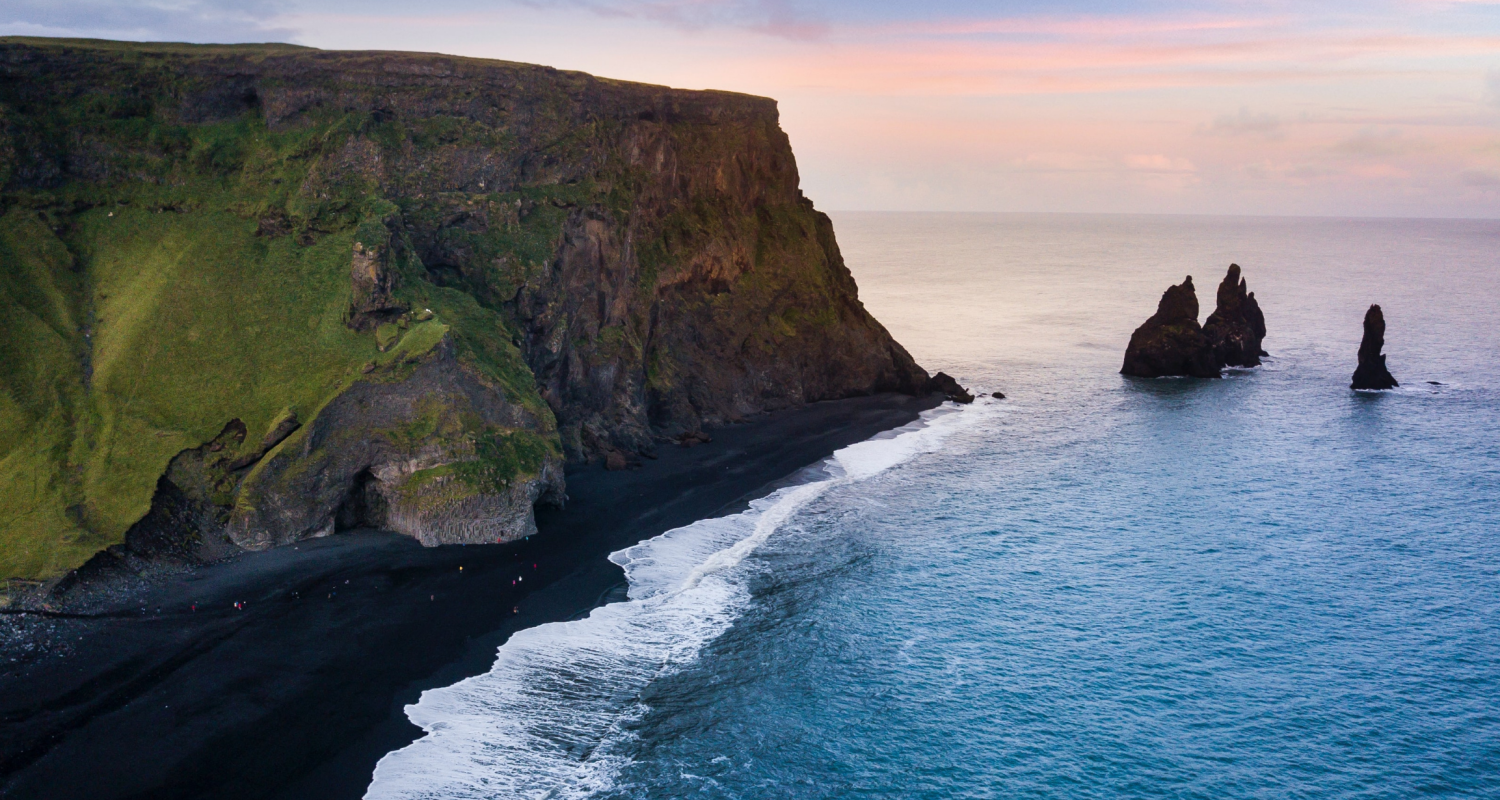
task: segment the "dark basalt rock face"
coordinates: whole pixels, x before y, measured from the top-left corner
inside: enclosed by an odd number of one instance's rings
[[[1220,376],[1213,349],[1197,319],[1199,307],[1191,275],[1182,284],[1169,287],[1162,296],[1156,313],[1133,332],[1120,373],[1140,377],[1186,376],[1211,378]]]
[[[928,391],[934,393],[941,393],[949,400],[963,404],[968,404],[973,402],[975,398],[968,390],[963,387],[952,377],[943,372],[937,372],[928,383]]]
[[[1370,306],[1364,318],[1364,333],[1358,352],[1358,366],[1352,377],[1351,388],[1357,390],[1384,390],[1397,387],[1399,384],[1387,369],[1384,356],[1381,352],[1384,341],[1385,324],[1381,308],[1378,304]]]
[[[1220,366],[1253,367],[1261,364],[1260,357],[1267,355],[1262,349],[1262,341],[1266,334],[1265,320],[1253,293],[1248,291],[1246,282],[1241,276],[1241,268],[1236,264],[1231,264],[1217,291],[1217,306],[1203,326],[1203,333],[1211,345],[1216,364]]]
[[[0,392],[26,405],[0,404],[0,458],[23,457],[16,483],[50,488],[40,494],[0,491],[0,578],[52,579],[115,544],[145,554],[179,550],[190,561],[200,539],[255,550],[365,524],[408,533],[426,543],[498,541],[533,531],[532,504],[564,496],[563,462],[629,465],[667,441],[708,442],[703,429],[789,406],[881,392],[926,393],[930,377],[863,306],[828,219],[801,193],[795,159],[774,100],[725,92],[675,90],[520,64],[427,54],[323,51],[284,45],[184,45],[0,37],[0,306],[12,309],[0,341]],[[106,363],[92,360],[93,341],[123,342]],[[117,421],[102,429],[77,422],[98,416]]]
[[[381,322],[395,319],[408,309],[394,297],[399,277],[389,263],[388,247],[377,245],[366,248],[362,242],[357,241],[353,243],[350,268],[351,299],[348,324],[357,330],[372,328]]]

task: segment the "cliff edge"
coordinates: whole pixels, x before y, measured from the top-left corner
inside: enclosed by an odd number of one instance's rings
[[[0,38],[0,389],[0,577],[49,580],[91,559],[91,569],[137,569],[144,559],[194,561],[362,526],[388,527],[430,543],[504,541],[533,531],[532,503],[562,500],[564,461],[631,460],[664,442],[769,409],[882,391],[925,392],[928,376],[862,306],[827,219],[800,193],[794,156],[771,99],[625,83],[529,65],[424,54],[322,51],[283,45],[207,46]]]

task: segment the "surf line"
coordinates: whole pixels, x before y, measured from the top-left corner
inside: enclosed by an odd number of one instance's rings
[[[952,433],[998,413],[998,407],[977,404],[962,410],[947,405],[923,413],[919,420],[841,449],[806,474],[808,479],[751,502],[745,512],[697,521],[611,554],[610,559],[626,571],[628,600],[598,607],[583,619],[546,624],[517,632],[499,648],[490,672],[426,692],[405,713],[426,735],[379,760],[365,797],[369,800],[446,799],[509,797],[561,799],[586,797],[609,790],[628,760],[633,726],[649,710],[642,697],[646,687],[692,663],[707,644],[726,632],[752,600],[744,560],[800,511],[833,487],[865,480],[921,454],[937,450]]]

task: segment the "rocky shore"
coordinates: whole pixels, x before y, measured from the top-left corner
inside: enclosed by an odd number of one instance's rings
[[[828,220],[800,191],[796,161],[772,99],[723,92],[675,90],[514,63],[427,54],[325,51],[285,45],[181,45],[8,37],[0,40],[0,251],[18,265],[0,295],[11,322],[0,345],[0,388],[17,402],[0,405],[7,484],[27,489],[0,492],[0,570],[12,605],[45,605],[62,580],[176,568],[368,526],[400,532],[428,545],[512,541],[535,532],[535,508],[564,502],[566,465],[639,463],[712,427],[817,401],[891,392],[925,393],[929,376],[863,307]]]
[[[190,45],[0,37],[0,304],[9,319],[0,347],[0,578],[8,579],[0,610],[0,797],[359,797],[376,758],[415,733],[399,711],[421,687],[487,668],[495,645],[515,629],[588,611],[621,584],[608,552],[739,504],[834,450],[909,421],[944,398],[974,399],[951,379],[935,383],[862,305],[827,218],[802,194],[795,160],[773,99],[627,83],[537,66],[430,54],[326,51],[285,45]]]
[[[34,798],[360,798],[377,758],[419,734],[400,710],[426,687],[447,684],[489,668],[496,647],[515,630],[584,613],[622,589],[622,575],[607,553],[701,518],[737,510],[772,483],[842,447],[910,421],[943,398],[883,394],[773,412],[713,431],[712,442],[694,447],[663,447],[637,470],[609,471],[596,464],[569,472],[570,504],[538,513],[538,535],[506,545],[422,547],[412,538],[389,533],[353,532],[253,554],[194,570],[74,614],[3,614],[4,644],[0,691],[0,796]]]

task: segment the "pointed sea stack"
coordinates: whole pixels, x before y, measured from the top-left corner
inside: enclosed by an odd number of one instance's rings
[[[1365,316],[1363,337],[1358,353],[1358,366],[1353,375],[1351,388],[1357,390],[1384,390],[1394,388],[1400,385],[1387,369],[1384,356],[1381,352],[1384,340],[1385,325],[1381,308],[1378,304],[1370,306]]]
[[[1162,296],[1156,313],[1133,332],[1120,373],[1141,377],[1186,376],[1209,378],[1219,377],[1213,350],[1197,320],[1199,307],[1191,277],[1189,275],[1182,284],[1169,287]]]
[[[1212,348],[1216,364],[1220,366],[1251,367],[1261,365],[1260,356],[1267,355],[1262,349],[1262,341],[1266,334],[1264,317],[1252,292],[1248,292],[1246,282],[1241,276],[1241,268],[1236,264],[1231,264],[1217,291],[1217,306],[1203,326],[1203,332]]]

